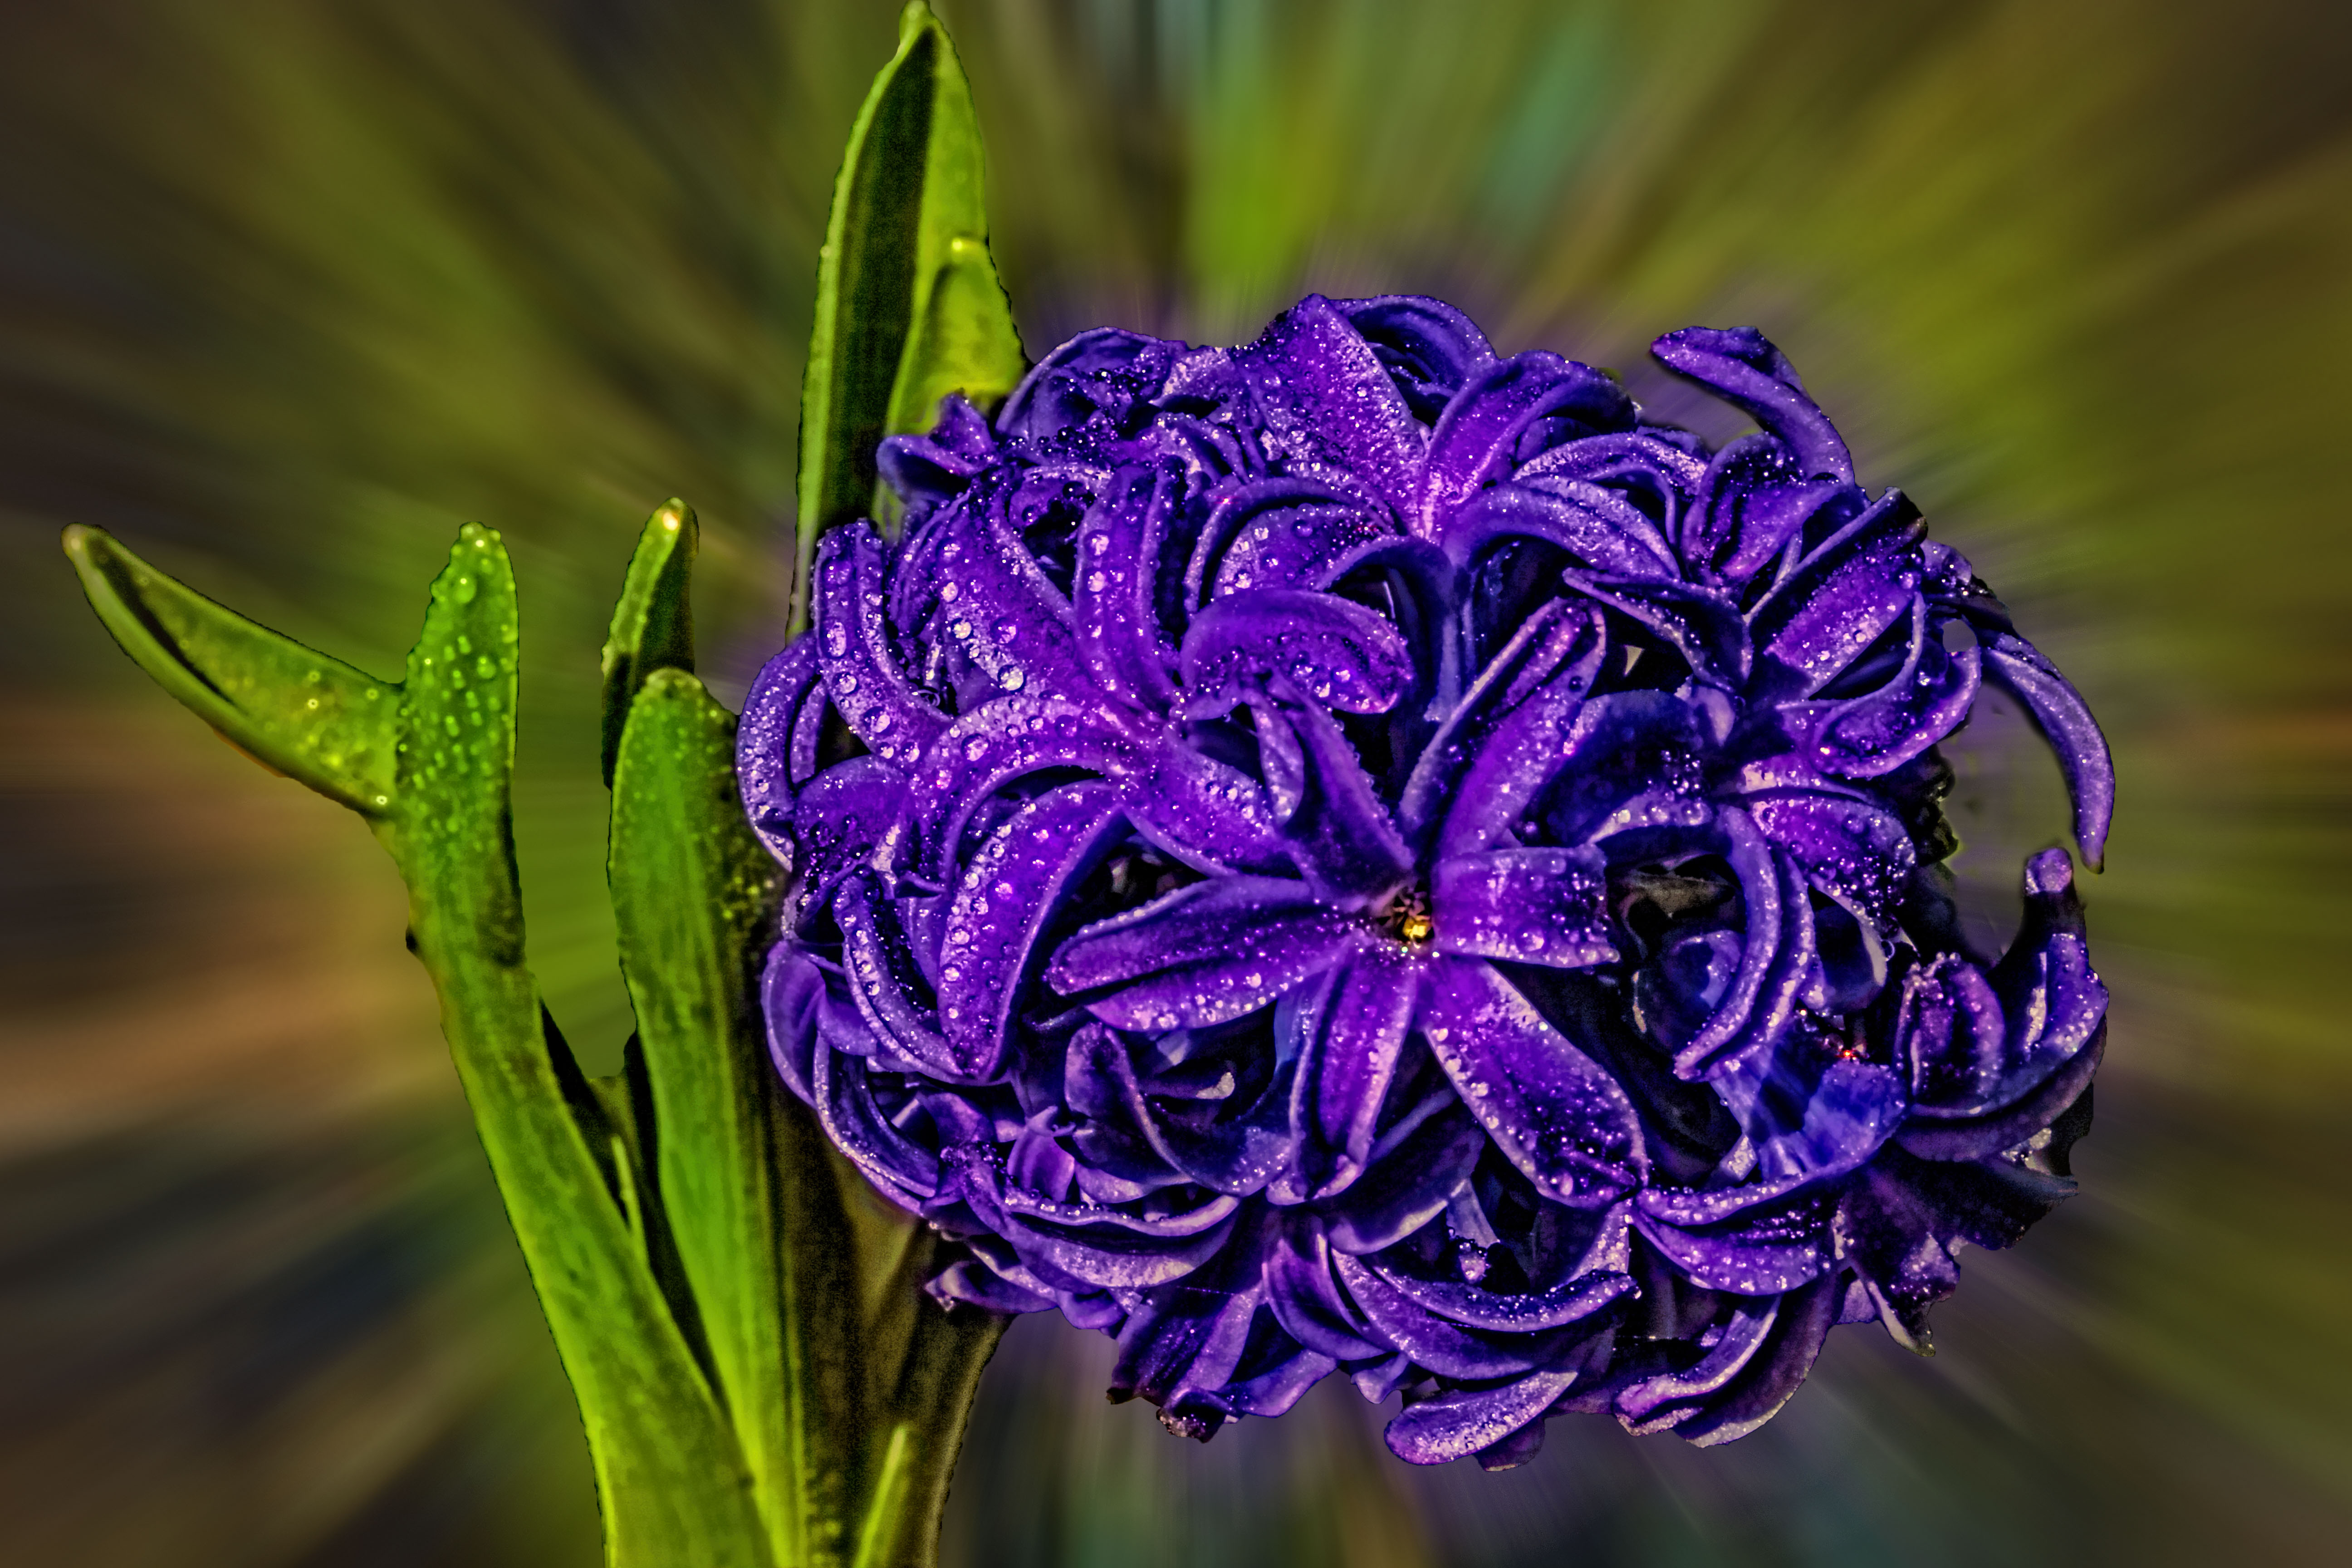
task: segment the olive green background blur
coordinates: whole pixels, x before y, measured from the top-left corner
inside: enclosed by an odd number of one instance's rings
[[[1097,321],[1232,342],[1300,292],[1433,291],[1465,306],[1506,351],[1542,345],[1616,367],[1668,417],[1700,412],[1644,365],[1648,338],[1685,323],[1762,325],[1848,434],[1868,483],[1906,487],[2084,689],[2114,737],[2122,789],[2107,872],[2087,882],[2095,955],[2116,996],[2081,1195],[2008,1255],[1974,1254],[1925,1362],[1856,1327],[1766,1431],[1711,1452],[1570,1418],[1523,1470],[1411,1472],[1378,1447],[1378,1413],[1339,1384],[1198,1448],[1102,1400],[1109,1343],[1043,1320],[1018,1325],[990,1376],[951,1505],[946,1557],[957,1564],[2164,1563],[2336,1561],[2352,1525],[2352,1070],[2343,949],[2352,923],[2352,548],[2345,499],[2352,336],[2352,13],[2322,0],[1888,3],[969,0],[946,5],[989,135],[996,248],[1032,353]],[[825,199],[850,116],[894,37],[893,6],[866,0],[6,0],[0,22],[0,1559],[63,1568],[593,1564],[595,1520],[577,1423],[466,1121],[390,868],[355,820],[247,763],[143,682],[88,614],[55,541],[66,522],[99,523],[205,592],[377,672],[395,670],[443,550],[466,519],[503,530],[520,572],[526,638],[520,830],[534,962],[564,1028],[604,1068],[628,1028],[602,900],[595,647],[635,529],[673,492],[701,509],[704,668],[731,700],[778,640],[800,364]],[[1970,909],[1995,930],[2022,856],[2063,830],[2055,773],[2013,714],[1990,710],[1955,745]]]

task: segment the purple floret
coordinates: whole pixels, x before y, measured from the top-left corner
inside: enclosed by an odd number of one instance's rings
[[[1899,492],[1860,488],[1845,447],[1777,349],[1751,329],[1672,332],[1653,353],[1761,427],[1719,450],[1645,416],[1611,376],[1543,352],[1500,358],[1459,312],[1428,300],[1305,300],[1244,349],[1197,348],[1103,329],[1053,351],[992,421],[951,397],[929,435],[886,441],[879,466],[906,504],[898,540],[861,523],[827,535],[815,563],[814,630],[768,666],[744,712],[739,763],[751,821],[791,875],[764,999],[778,1069],[876,1186],[962,1245],[931,1292],[1000,1312],[1053,1310],[1119,1340],[1114,1396],[1150,1399],[1172,1430],[1204,1437],[1231,1416],[1277,1415],[1335,1370],[1373,1399],[1402,1394],[1388,1442],[1406,1460],[1524,1461],[1553,1413],[1590,1410],[1710,1445],[1752,1431],[1795,1392],[1833,1324],[1874,1318],[1916,1347],[1929,1307],[1957,1287],[1957,1245],[2006,1246],[2072,1189],[2066,1151],[2085,1126],[2105,1006],[2063,849],[2028,863],[2024,926],[1997,963],[1966,949],[1943,893],[1942,742],[1988,680],[2017,698],[2059,752],[2085,860],[2099,860],[2114,792],[2107,749],[2081,699]]]

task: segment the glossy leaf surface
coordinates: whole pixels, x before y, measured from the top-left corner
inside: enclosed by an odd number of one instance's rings
[[[988,257],[981,143],[968,84],[943,28],[919,2],[902,13],[898,50],[877,76],[856,122],[836,183],[820,261],[814,322],[805,373],[801,430],[797,626],[805,624],[808,570],[816,537],[825,530],[868,514],[876,501],[876,446],[886,434],[928,426],[944,393],[960,389],[982,405],[1002,398],[1024,368],[1010,312]]]

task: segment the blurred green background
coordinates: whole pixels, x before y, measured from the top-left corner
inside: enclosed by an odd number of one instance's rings
[[[2338,1561],[2352,1523],[2352,1181],[2346,935],[2352,928],[2352,531],[2340,494],[2352,406],[2352,13],[2326,0],[1946,2],[971,0],[944,4],[990,139],[996,248],[1032,353],[1097,321],[1236,342],[1300,291],[1442,293],[1511,350],[1541,345],[1618,368],[1668,417],[1702,413],[1644,366],[1643,344],[1683,323],[1763,325],[1847,432],[1869,483],[1902,483],[2087,693],[2113,736],[2123,785],[2108,871],[2087,889],[2115,1022],[2079,1197],[2008,1255],[1973,1255],[1927,1362],[1851,1328],[1774,1425],[1711,1452],[1568,1419],[1523,1470],[1410,1472],[1378,1448],[1379,1413],[1339,1385],[1199,1448],[1101,1399],[1109,1342],[1027,1320],[992,1369],[950,1511],[947,1560],[967,1564],[2135,1563]],[[502,529],[521,574],[527,647],[520,829],[534,962],[566,1032],[605,1068],[627,1029],[602,896],[594,650],[635,529],[672,492],[702,510],[705,669],[731,700],[779,638],[799,374],[824,203],[850,116],[894,36],[894,7],[873,0],[16,0],[0,7],[0,1557],[61,1567],[593,1563],[594,1514],[577,1424],[459,1102],[389,864],[339,809],[254,769],[146,686],[87,612],[55,541],[66,522],[96,522],[215,597],[376,671],[394,670],[458,522]],[[2020,857],[2063,830],[2055,775],[2012,714],[1990,710],[1955,746],[1971,918],[1999,926]]]

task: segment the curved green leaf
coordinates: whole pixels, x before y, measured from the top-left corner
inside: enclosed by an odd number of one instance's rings
[[[721,1394],[756,1486],[776,1561],[796,1564],[838,1562],[853,1487],[859,1425],[855,1389],[856,1294],[847,1224],[834,1192],[782,1192],[772,1143],[808,1113],[784,1098],[767,1057],[755,986],[779,896],[775,865],[742,819],[732,762],[735,719],[682,669],[654,671],[632,703],[615,772],[610,874],[623,962],[652,1090],[658,1194],[696,1302]]]
[[[614,1196],[573,1102],[585,1100],[564,1044],[547,1026],[523,958],[523,929],[510,816],[519,626],[512,569],[495,532],[468,524],[434,586],[424,629],[409,658],[405,721],[397,754],[398,816],[383,830],[411,890],[412,939],[441,996],[443,1025],[495,1176],[583,1414],[604,1513],[609,1562],[632,1568],[686,1563],[763,1568],[770,1563],[741,1452],[647,1265],[640,1235]],[[626,1154],[625,1141],[597,1129],[609,1157]]]
[[[125,652],[180,702],[262,763],[370,817],[382,817],[394,806],[394,748],[401,689],[249,621],[152,567],[100,530],[77,524],[65,530],[64,547],[94,608]]]
[[[945,255],[919,306],[896,377],[887,425],[890,435],[928,429],[936,420],[940,399],[956,392],[983,409],[992,408],[1012,391],[1028,368],[1004,293],[983,239],[959,234],[949,240]]]
[[[804,381],[800,451],[798,595],[793,628],[805,625],[807,574],[816,539],[824,529],[867,515],[875,501],[877,444],[889,431],[927,426],[943,392],[962,387],[980,401],[999,398],[1020,374],[1019,342],[985,247],[986,225],[981,142],[968,85],[943,27],[919,0],[902,12],[899,48],[877,76],[854,126],[836,184],[820,260],[815,315]]]
[[[671,668],[691,671],[695,668],[689,579],[698,543],[698,527],[693,509],[674,497],[651,515],[632,557],[602,653],[603,696],[601,762],[604,784],[611,787],[629,705],[646,679],[656,669]]]

